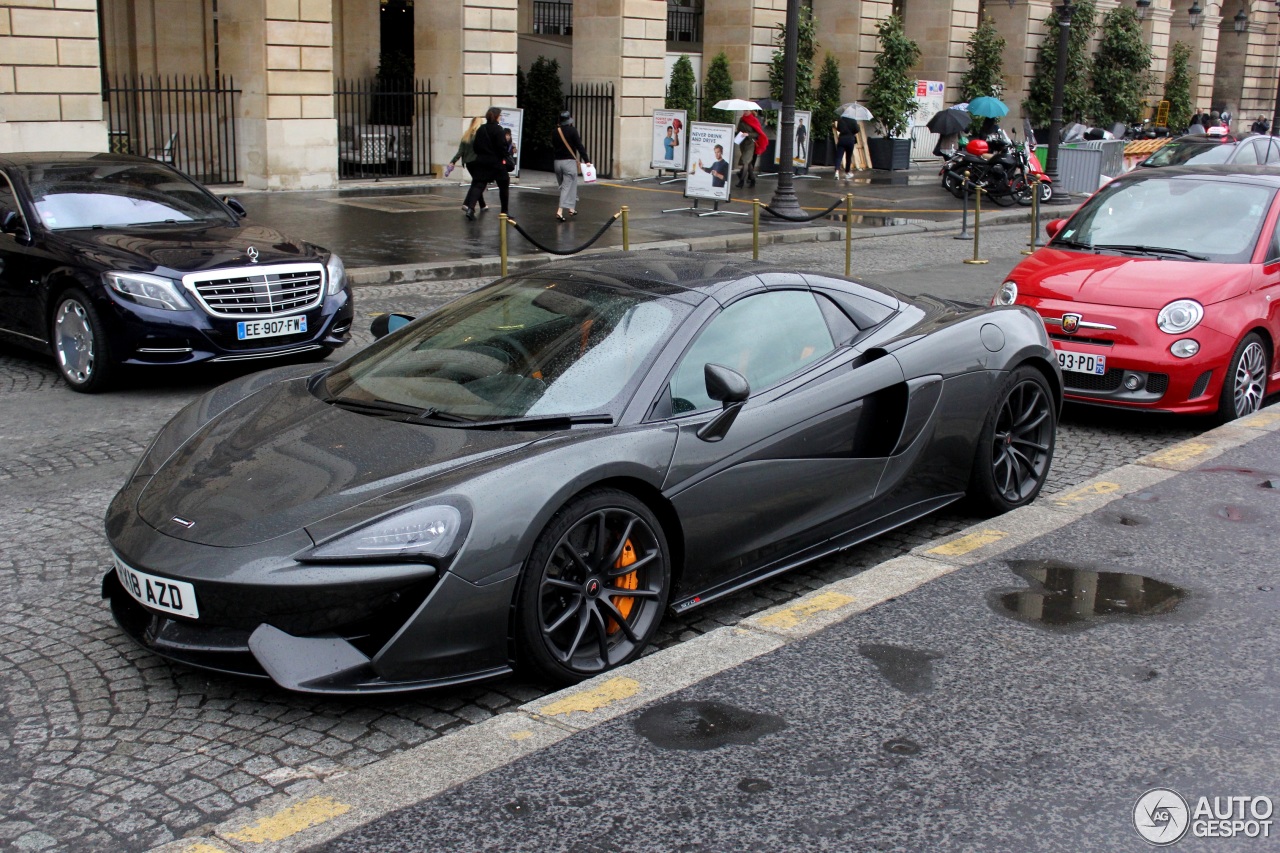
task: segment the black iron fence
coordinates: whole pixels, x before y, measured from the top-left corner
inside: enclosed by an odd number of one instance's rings
[[[573,6],[571,0],[533,0],[533,33],[547,35],[573,35]]]
[[[429,81],[407,79],[397,80],[372,78],[359,80],[335,80],[335,109],[338,125],[338,170],[340,178],[378,178],[388,176],[416,176],[432,174],[432,98],[435,94]]]
[[[667,42],[683,42],[700,43],[702,39],[702,31],[703,11],[696,8],[669,6],[667,14]]]
[[[151,157],[174,166],[202,183],[215,184],[238,182],[236,117],[240,92],[229,76],[113,76],[105,89],[110,151]]]
[[[565,108],[572,113],[584,146],[591,155],[599,177],[613,178],[614,121],[615,113],[614,86],[612,82],[571,84],[570,92],[565,98]]]

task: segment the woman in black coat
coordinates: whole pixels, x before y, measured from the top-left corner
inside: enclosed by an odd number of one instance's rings
[[[509,177],[506,165],[510,154],[505,130],[498,121],[502,111],[496,107],[490,107],[485,114],[486,123],[477,130],[473,143],[475,158],[469,169],[472,175],[472,182],[463,205],[463,211],[468,220],[474,220],[474,209],[490,181],[498,184],[500,209],[503,214],[508,213],[509,193]]]

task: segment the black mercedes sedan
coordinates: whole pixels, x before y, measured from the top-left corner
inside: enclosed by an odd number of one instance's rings
[[[122,630],[156,654],[205,668],[262,677],[295,691],[347,693],[407,690],[503,675],[521,664],[556,681],[573,682],[626,663],[642,653],[667,609],[683,612],[926,515],[968,494],[982,507],[1001,512],[1032,502],[1049,474],[1061,397],[1061,376],[1042,322],[1027,307],[982,307],[902,296],[844,279],[711,255],[641,252],[576,258],[496,281],[387,335],[339,365],[299,376],[300,365],[237,380],[194,401],[163,428],[110,505],[105,526],[114,561],[101,587]]]
[[[122,367],[241,361],[289,356],[323,358],[348,340],[354,310],[341,258],[314,245],[291,239],[268,227],[241,222],[246,210],[232,198],[225,203],[189,177],[158,161],[125,155],[84,153],[0,154],[0,340],[52,355],[68,385],[76,391],[95,392],[108,388]]]

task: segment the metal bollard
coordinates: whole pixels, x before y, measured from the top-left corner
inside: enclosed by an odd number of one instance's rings
[[[845,276],[851,276],[851,244],[852,222],[852,205],[853,195],[851,192],[846,194],[845,201],[846,222],[845,233]]]
[[[759,234],[760,212],[760,200],[757,198],[752,198],[752,232],[753,260],[759,260]]]
[[[508,233],[507,235],[508,214],[502,213],[499,218],[500,222],[500,271],[502,276],[506,276],[508,271]]]
[[[973,258],[964,260],[964,264],[988,264],[989,260],[979,258],[980,230],[981,200],[983,192],[982,187],[975,187],[974,233],[973,234]]]
[[[1034,175],[1030,183],[1033,193],[1031,207],[1031,222],[1028,248],[1021,252],[1022,255],[1033,255],[1038,245],[1037,233],[1038,227],[1039,201],[1039,191],[1040,181]]]
[[[969,240],[970,236],[967,229],[969,190],[971,185],[970,176],[970,172],[967,168],[964,173],[963,184],[962,219],[962,229],[960,234],[954,236],[953,239],[962,240]]]
[[[626,204],[620,207],[620,212],[622,223],[622,235],[623,251],[629,251],[629,208]]]

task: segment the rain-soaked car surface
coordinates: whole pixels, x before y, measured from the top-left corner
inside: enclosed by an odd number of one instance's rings
[[[120,627],[147,649],[198,667],[269,678],[291,690],[343,693],[404,690],[499,676],[522,664],[555,681],[572,682],[631,661],[643,651],[667,608],[680,613],[920,517],[969,494],[988,511],[1006,511],[1034,500],[1050,471],[1062,382],[1043,324],[1025,307],[992,308],[905,297],[844,279],[689,252],[643,252],[573,259],[500,280],[393,332],[341,364],[302,375],[300,366],[236,380],[197,399],[164,427],[109,507],[106,525],[115,564],[102,583]]]
[[[243,222],[244,208],[232,199],[225,203],[186,175],[154,160],[126,155],[82,153],[0,154],[0,340],[54,356],[62,377],[74,391],[93,392],[108,389],[123,366],[142,368],[212,362],[236,362],[288,357],[320,360],[348,341],[354,308],[341,259],[335,254],[262,225]]]

